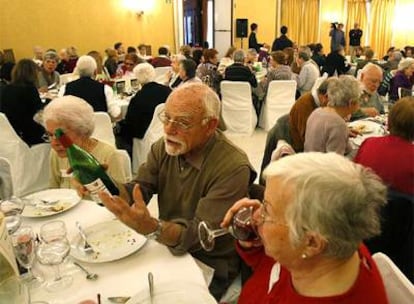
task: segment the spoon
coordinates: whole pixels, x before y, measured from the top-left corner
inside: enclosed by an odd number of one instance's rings
[[[89,280],[93,281],[98,279],[98,274],[94,273],[90,273],[87,269],[82,266],[82,265],[75,261],[74,263],[73,261],[73,264],[80,268],[82,271],[86,273],[86,278]]]

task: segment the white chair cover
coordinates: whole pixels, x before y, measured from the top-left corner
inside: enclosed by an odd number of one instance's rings
[[[118,149],[117,148],[116,152],[118,156],[122,159],[122,163],[124,168],[123,172],[124,171],[126,175],[126,181],[128,182],[132,180],[132,175],[131,160],[126,150]]]
[[[295,98],[297,83],[293,80],[272,80],[269,85],[268,90],[265,101],[262,107],[259,123],[259,126],[265,130],[268,131],[274,126],[278,118],[285,114],[289,113],[291,108],[295,102]]]
[[[30,147],[17,135],[4,114],[0,112],[0,128],[1,132],[0,139],[0,157],[6,158],[9,162],[11,166],[11,172],[14,195],[21,196],[33,192],[45,189],[48,187],[49,179],[49,165],[50,144],[37,144]]]
[[[154,111],[153,117],[149,126],[143,138],[141,139],[133,138],[133,145],[132,170],[133,174],[137,174],[139,166],[146,161],[147,155],[150,150],[151,145],[160,138],[163,134],[163,125],[158,118],[158,114],[164,110],[165,104],[163,103],[157,106]]]
[[[68,74],[63,74],[59,76],[59,85],[61,86],[66,84],[70,82],[79,78],[79,75],[78,75],[71,73],[66,73]]]
[[[317,90],[323,81],[327,79],[328,75],[327,73],[324,73],[324,75],[320,77],[317,78],[311,90],[311,91],[313,94],[317,93]]]
[[[252,135],[255,129],[257,122],[257,116],[253,105],[251,87],[248,82],[236,81],[227,81],[223,80],[220,84],[222,99],[222,117],[225,123],[227,130],[226,132],[247,135]]]
[[[0,200],[10,198],[13,194],[13,182],[12,180],[11,165],[7,158],[1,157],[0,157]]]
[[[115,136],[113,130],[111,119],[108,113],[104,112],[94,112],[95,122],[95,128],[93,133],[92,136],[93,137],[100,140],[105,142],[115,147]]]
[[[161,84],[165,84],[168,80],[166,76],[167,72],[171,70],[171,66],[166,66],[168,67],[159,67],[155,68],[155,79],[154,81],[159,83]]]
[[[388,256],[380,252],[373,254],[373,258],[375,261],[381,274],[389,302],[391,304],[414,303],[414,287],[411,283],[398,268],[392,261]]]

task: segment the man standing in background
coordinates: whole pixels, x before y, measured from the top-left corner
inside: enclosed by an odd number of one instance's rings
[[[359,24],[355,22],[354,24],[354,28],[349,31],[350,47],[350,54],[352,58],[353,56],[354,58],[356,49],[361,46],[361,38],[363,34],[363,31],[359,28]]]

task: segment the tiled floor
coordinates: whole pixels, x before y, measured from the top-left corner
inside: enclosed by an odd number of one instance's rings
[[[243,150],[245,151],[248,156],[251,163],[259,176],[260,172],[260,168],[263,156],[265,145],[267,132],[262,129],[257,128],[254,133],[250,136],[239,135],[231,134],[225,134],[229,139]],[[158,217],[158,208],[156,196],[155,195],[148,206],[148,207],[152,216]],[[258,183],[258,176],[255,182]]]

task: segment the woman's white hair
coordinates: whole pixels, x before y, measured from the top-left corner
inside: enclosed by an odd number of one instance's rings
[[[82,137],[91,137],[95,127],[94,112],[92,106],[82,99],[71,95],[60,97],[53,100],[44,108],[43,115],[43,122],[45,126],[47,121],[54,121],[67,129],[71,130],[78,135]]]
[[[150,82],[154,81],[155,77],[155,70],[153,66],[151,64],[147,63],[141,63],[134,67],[133,72],[135,75],[139,83],[143,85]]]
[[[316,232],[328,241],[323,254],[330,257],[343,258],[351,256],[357,249],[362,240],[368,239],[380,233],[380,209],[386,204],[386,188],[379,177],[369,169],[354,163],[346,158],[335,153],[327,153],[311,152],[288,156],[270,164],[265,170],[264,175],[268,178],[277,178],[281,181],[279,185],[280,189],[292,189],[292,200],[286,210],[285,218],[290,230],[290,237],[293,245],[298,246],[304,238],[307,232]]]
[[[334,107],[344,107],[348,106],[352,104],[358,103],[361,93],[361,89],[360,84],[356,78],[352,76],[348,75],[343,75],[338,78],[333,78],[329,83],[327,91],[328,97],[328,105]]]
[[[405,70],[406,69],[412,65],[414,64],[414,59],[412,58],[407,58],[403,59],[399,62],[398,66],[398,70],[401,71]]]
[[[94,58],[88,55],[84,55],[80,57],[77,61],[74,73],[79,75],[81,77],[93,77],[97,68],[97,64]]]

